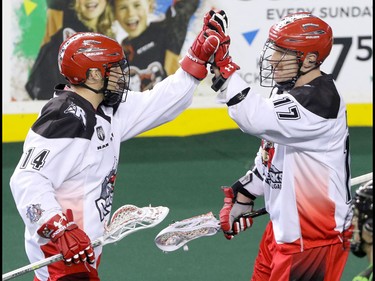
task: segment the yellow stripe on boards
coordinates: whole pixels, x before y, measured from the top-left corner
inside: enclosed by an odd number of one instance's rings
[[[2,117],[2,142],[20,142],[24,141],[28,131],[37,118],[38,114],[3,114]]]
[[[187,136],[213,132],[223,130],[238,128],[234,121],[229,117],[226,108],[207,108],[199,109],[193,108],[185,111],[174,120],[140,135],[142,137],[167,136]],[[37,118],[37,114],[5,114],[3,117],[3,142],[23,142],[28,131]],[[372,104],[347,104],[348,116],[348,126],[373,126],[372,113]]]
[[[368,126],[372,127],[373,125],[373,105],[372,103],[370,104],[347,104],[348,124],[350,126]]]
[[[222,130],[238,128],[237,124],[230,118],[227,112],[227,108],[206,108],[204,109],[189,109],[185,111],[174,120],[171,122],[165,124],[142,134],[139,136],[185,136],[201,134],[213,132]]]

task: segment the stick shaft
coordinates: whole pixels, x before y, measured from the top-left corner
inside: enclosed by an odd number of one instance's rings
[[[253,218],[266,214],[267,212],[265,207],[264,207],[262,208],[261,208],[257,210],[244,214],[243,213],[243,217],[249,217]]]
[[[2,275],[2,279],[3,281],[11,279],[29,272],[40,268],[53,263],[59,261],[63,259],[63,255],[62,254],[58,254],[42,260],[25,266],[12,271]]]
[[[27,273],[31,271],[36,270],[43,267],[59,261],[63,260],[63,255],[61,254],[57,254],[55,255],[50,257],[30,264],[14,270],[5,274],[2,275],[2,279],[3,281],[8,280]],[[91,244],[94,248],[100,245],[101,243],[101,239],[97,239]]]
[[[373,173],[371,172],[372,173],[368,173],[351,179],[351,186],[357,185],[368,181],[372,179],[373,177]]]

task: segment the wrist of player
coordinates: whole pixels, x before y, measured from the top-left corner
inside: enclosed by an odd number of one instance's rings
[[[196,57],[193,52],[189,49],[187,54],[185,56],[180,62],[180,65],[183,70],[191,75],[195,78],[199,80],[201,80],[205,78],[207,74],[206,62]]]
[[[228,78],[236,71],[240,69],[240,68],[237,64],[233,62],[231,56],[230,58],[228,50],[229,46],[220,45],[217,52],[215,53],[214,60],[214,64],[217,69],[215,76],[212,80],[212,84],[211,88],[215,91],[221,90],[223,87]]]
[[[92,265],[95,261],[95,256],[90,239],[84,231],[80,229],[73,219],[72,211],[69,209],[66,214],[56,214],[40,227],[36,232],[42,237],[51,240],[58,250],[63,256],[64,260],[67,265],[71,265],[73,263],[78,263],[87,261]]]

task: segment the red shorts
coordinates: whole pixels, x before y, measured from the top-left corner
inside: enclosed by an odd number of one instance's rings
[[[252,281],[276,281],[299,280],[310,281],[308,280],[321,281],[340,281],[341,276],[348,258],[349,253],[349,249],[344,249],[342,244],[336,244],[313,248],[300,252],[292,254],[284,254],[277,250],[277,246],[273,233],[272,223],[270,222],[267,226],[262,238],[258,255],[255,262]]]

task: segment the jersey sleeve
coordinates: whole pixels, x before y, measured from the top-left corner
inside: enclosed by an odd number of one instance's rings
[[[181,69],[178,69],[176,73],[169,76],[162,81],[156,84],[153,89],[142,92],[137,92],[129,91],[125,102],[120,105],[115,115],[116,120],[121,123],[122,133],[121,141],[124,141],[151,129],[161,125],[174,119],[191,104],[194,92],[199,83],[199,81]]]

